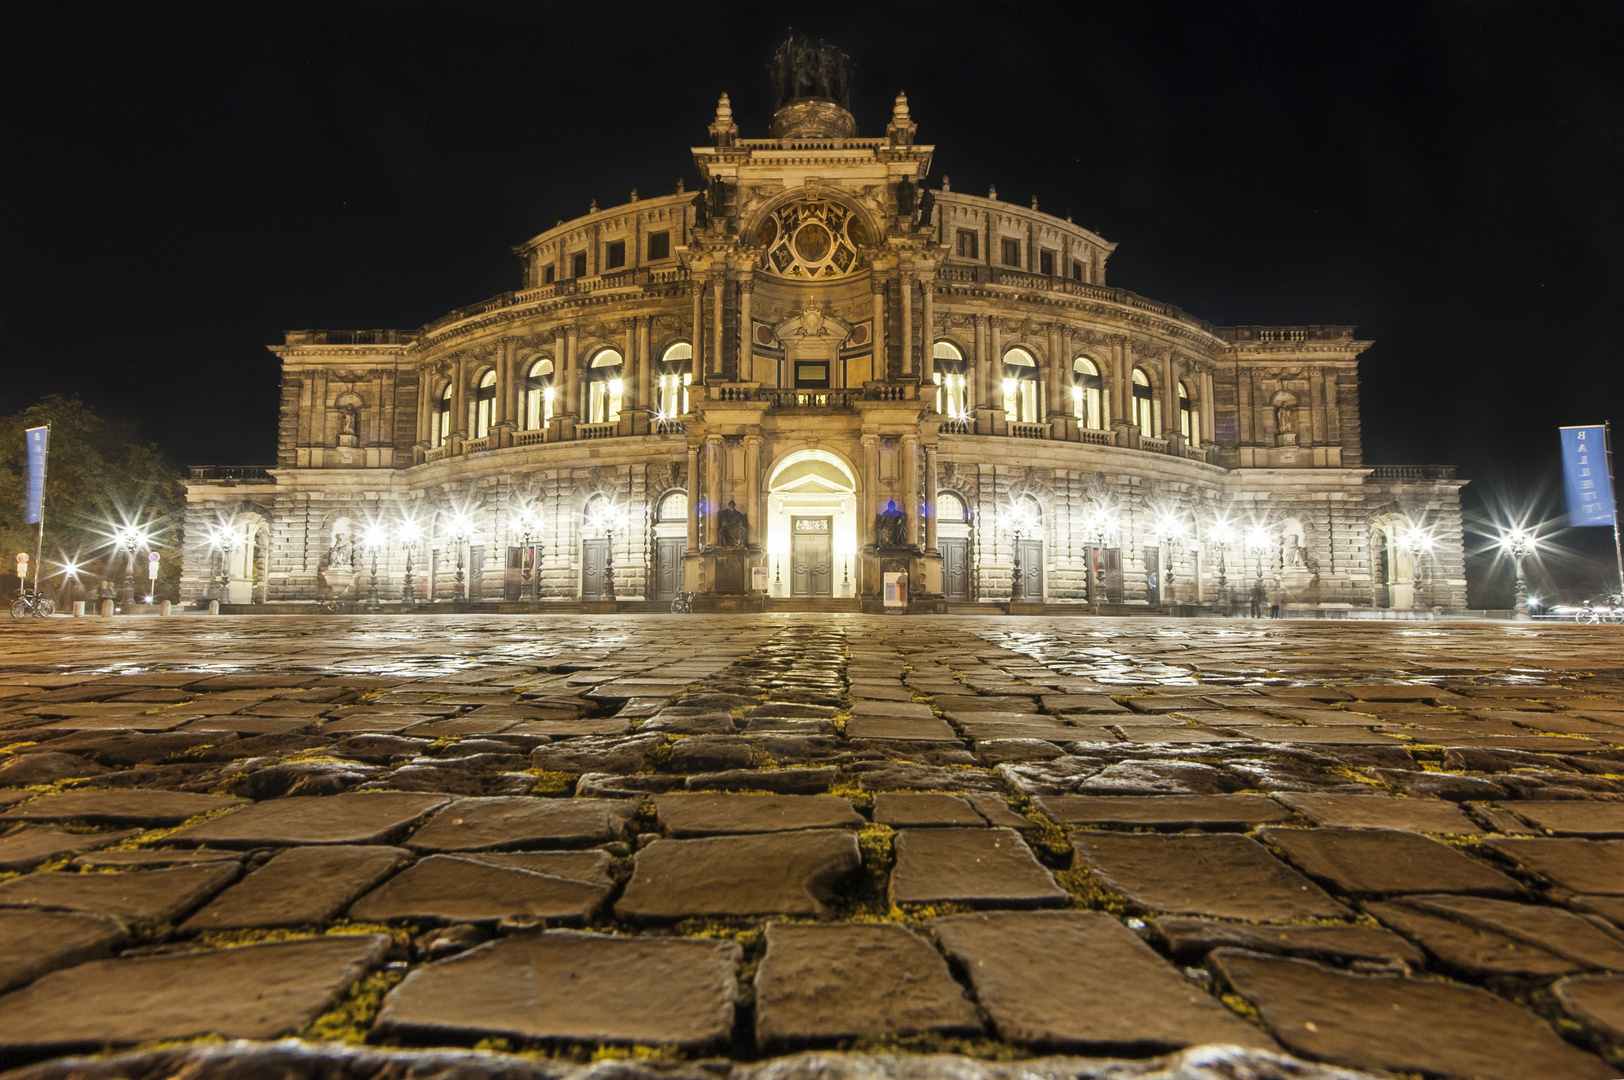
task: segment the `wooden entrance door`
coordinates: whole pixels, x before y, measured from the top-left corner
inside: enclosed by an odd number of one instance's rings
[[[684,557],[686,550],[686,538],[655,538],[655,591],[653,599],[661,603],[673,601],[684,584]]]
[[[583,541],[582,576],[582,600],[599,600],[605,598],[604,587],[604,572],[608,550],[608,540],[603,538],[588,538]]]
[[[1023,539],[1019,541],[1021,571],[1023,590],[1021,596],[1022,602],[1033,603],[1042,603],[1044,598],[1043,585],[1043,541]]]
[[[968,542],[966,538],[939,538],[938,547],[942,556],[943,591],[945,600],[949,602],[969,602]]]
[[[832,597],[833,570],[832,559],[832,517],[794,517],[792,521],[791,561],[792,565],[791,596]]]

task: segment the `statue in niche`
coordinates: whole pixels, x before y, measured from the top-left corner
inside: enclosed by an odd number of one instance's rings
[[[1295,534],[1287,534],[1283,541],[1283,565],[1289,569],[1298,569],[1305,568],[1305,549]]]
[[[358,445],[358,409],[353,405],[339,407],[339,433],[337,439],[337,445],[341,447],[354,447]]]
[[[740,549],[747,546],[748,528],[748,516],[737,510],[734,501],[730,500],[727,506],[718,516],[718,547],[732,549]]]
[[[920,211],[919,228],[931,226],[935,199],[935,193],[928,188],[923,191],[920,200]]]
[[[907,546],[907,529],[906,516],[893,499],[888,501],[886,508],[876,517],[876,535],[879,548],[899,548]]]
[[[916,189],[912,183],[906,180],[899,182],[896,186],[896,199],[897,215],[902,218],[910,217],[914,211],[916,204]]]
[[[327,562],[329,567],[334,568],[349,567],[353,565],[353,545],[348,535],[341,531],[335,531],[329,550]]]
[[[1277,433],[1283,436],[1296,435],[1296,428],[1295,403],[1285,402],[1277,406],[1276,411]]]

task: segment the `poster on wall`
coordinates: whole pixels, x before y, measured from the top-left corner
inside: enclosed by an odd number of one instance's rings
[[[889,607],[906,607],[908,602],[908,575],[904,572],[886,572],[883,577],[883,588],[884,606]]]

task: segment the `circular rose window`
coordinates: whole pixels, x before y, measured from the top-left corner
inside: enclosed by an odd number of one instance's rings
[[[779,276],[795,279],[823,279],[844,276],[863,268],[858,248],[863,231],[859,219],[845,206],[828,200],[803,200],[777,208],[756,230],[757,241],[763,248],[762,267]]]

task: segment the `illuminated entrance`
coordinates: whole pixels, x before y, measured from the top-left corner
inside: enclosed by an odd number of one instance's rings
[[[801,450],[788,455],[775,466],[768,483],[767,530],[771,577],[770,595],[790,597],[846,597],[855,596],[855,554],[857,550],[856,487],[850,467],[836,455],[820,450]]]

